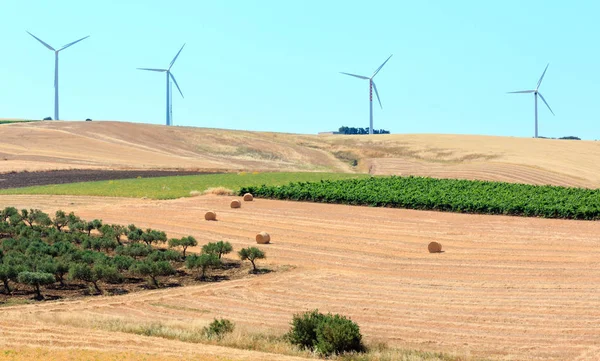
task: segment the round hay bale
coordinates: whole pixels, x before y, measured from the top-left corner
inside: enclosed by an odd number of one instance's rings
[[[216,212],[212,211],[209,211],[205,213],[205,220],[212,221],[216,221]]]
[[[266,244],[270,243],[270,235],[266,232],[263,231],[263,232],[258,233],[256,236],[256,242],[259,244]]]
[[[442,250],[442,246],[440,243],[436,242],[430,242],[428,246],[428,249],[430,253],[440,253]]]
[[[240,208],[241,206],[241,202],[238,200],[232,200],[230,204],[230,207],[233,208]]]
[[[253,201],[253,195],[249,193],[245,193],[247,194],[244,194],[243,199],[245,201]]]

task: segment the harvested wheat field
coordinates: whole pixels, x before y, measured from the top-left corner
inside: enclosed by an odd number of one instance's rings
[[[165,230],[171,238],[191,234],[200,243],[222,240],[231,242],[235,250],[255,244],[256,232],[269,231],[274,243],[258,246],[268,254],[258,265],[276,270],[267,274],[203,285],[156,290],[120,296],[87,298],[1,308],[0,347],[5,348],[31,347],[38,349],[65,346],[98,351],[141,352],[166,356],[189,355],[194,352],[232,359],[287,359],[281,355],[259,353],[207,345],[200,345],[113,332],[115,324],[134,324],[158,322],[184,328],[194,324],[205,325],[217,316],[231,319],[240,328],[281,334],[287,330],[292,314],[311,309],[344,314],[356,321],[368,342],[382,341],[393,347],[448,352],[466,359],[484,357],[495,360],[596,360],[600,358],[600,250],[597,246],[600,223],[594,222],[460,214],[277,201],[258,199],[234,210],[229,208],[229,197],[208,195],[169,201],[58,196],[1,196],[1,204],[22,207],[38,207],[48,212],[61,208],[89,219],[100,218],[105,222],[128,224]],[[202,215],[209,209],[219,212],[219,222],[205,222]],[[427,246],[432,240],[443,244],[444,253],[429,253]]]
[[[68,122],[52,121],[1,125],[0,173],[15,171],[35,171],[61,169],[173,169],[203,171],[324,171],[427,176],[443,178],[473,179],[600,188],[600,142],[484,136],[424,134],[404,134],[361,136],[327,135],[308,135],[152,125],[121,122]],[[356,160],[357,167],[350,166]]]

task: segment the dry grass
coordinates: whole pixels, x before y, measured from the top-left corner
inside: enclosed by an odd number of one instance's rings
[[[219,356],[203,355],[199,354],[193,355],[181,355],[173,356],[162,354],[157,354],[138,352],[120,352],[115,350],[111,351],[105,351],[90,349],[25,347],[9,348],[0,348],[0,361],[85,361],[150,361],[221,361],[224,359]]]
[[[462,214],[263,200],[246,203],[240,210],[231,211],[222,197],[210,196],[165,201],[69,196],[0,196],[0,202],[20,208],[39,208],[49,213],[59,208],[74,212],[86,219],[100,218],[107,223],[134,224],[166,231],[169,237],[194,236],[200,245],[221,240],[231,243],[235,251],[253,245],[257,231],[267,230],[276,242],[266,247],[267,258],[258,264],[275,272],[222,282],[141,292],[115,297],[94,297],[68,302],[50,302],[2,307],[0,346],[47,345],[49,341],[80,347],[99,345],[111,346],[114,340],[127,340],[127,346],[138,345],[147,338],[143,351],[159,352],[158,347],[170,339],[163,338],[154,346],[148,345],[153,338],[131,334],[114,335],[112,331],[72,331],[49,320],[33,323],[36,318],[64,315],[85,319],[90,316],[133,319],[138,323],[174,326],[185,322],[199,329],[215,318],[227,318],[244,330],[264,329],[277,336],[286,332],[293,314],[312,309],[346,315],[358,324],[368,343],[385,342],[392,348],[415,349],[505,360],[597,360],[600,312],[600,248],[596,247],[598,239],[598,222]],[[446,252],[436,255],[427,253],[426,246],[431,240],[442,243]],[[219,222],[199,221],[208,208],[219,211]],[[279,269],[280,265],[292,265],[286,272]],[[188,252],[199,252],[201,247],[195,247]],[[231,351],[222,351],[231,358]],[[198,343],[187,348],[199,348]]]
[[[242,350],[249,350],[281,355],[315,359],[319,358],[317,354],[307,350],[302,350],[290,344],[283,333],[255,327],[237,326],[232,333],[227,334],[219,340],[207,338],[202,329],[208,325],[208,321],[176,321],[172,320],[161,322],[144,323],[131,318],[112,318],[100,316],[72,316],[64,315],[44,315],[36,317],[37,321],[42,320],[49,324],[132,334],[180,341],[190,343],[220,346]],[[350,354],[330,357],[331,360],[352,361],[390,361],[394,360],[415,361],[465,361],[476,360],[467,355],[456,355],[390,348],[383,343],[367,344],[368,352],[361,354]],[[6,360],[25,360],[25,356],[36,355],[36,359],[43,359],[62,360],[62,350],[57,351],[37,348],[29,349],[20,348],[19,351],[8,351],[5,355],[18,356]],[[148,360],[154,360],[157,355],[130,353],[117,353],[128,359],[136,360],[146,356]],[[85,350],[77,350],[72,354],[77,356],[71,360],[81,360],[95,353]],[[118,358],[107,358],[111,353],[95,351],[99,360],[118,360]],[[215,358],[201,358],[200,360],[212,360]]]
[[[231,196],[236,195],[234,191],[228,188],[224,187],[211,187],[202,192],[203,195],[207,195],[209,194],[223,196]]]
[[[118,122],[41,122],[3,125],[3,140],[0,146],[0,173],[9,171],[86,168],[135,169],[155,168],[247,172],[257,171],[331,171],[351,173],[359,171],[375,174],[393,174],[508,181],[524,183],[590,187],[600,187],[600,175],[597,165],[600,154],[600,142],[461,135],[415,134],[364,136],[348,136],[334,135],[320,136],[164,126]],[[358,167],[350,166],[356,159]],[[27,140],[27,148],[23,144],[23,139]]]

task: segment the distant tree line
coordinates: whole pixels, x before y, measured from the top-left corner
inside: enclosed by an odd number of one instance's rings
[[[360,135],[369,134],[369,128],[361,128],[343,126],[339,128],[339,134],[352,134],[356,135],[356,134]],[[390,131],[382,129],[374,129],[372,134],[390,134]]]
[[[552,139],[569,140],[580,140],[582,139],[576,136],[566,136],[557,138],[549,137],[545,137],[541,136],[538,138],[547,139]]]

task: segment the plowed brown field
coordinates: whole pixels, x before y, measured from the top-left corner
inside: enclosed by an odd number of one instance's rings
[[[0,308],[0,347],[50,347],[62,345],[108,351],[136,351],[169,356],[176,350],[181,355],[196,352],[236,359],[286,359],[282,356],[190,344],[97,330],[86,330],[87,320],[114,319],[144,322],[209,322],[215,317],[225,317],[248,329],[265,329],[280,333],[286,332],[293,313],[314,308],[348,315],[360,325],[362,333],[371,341],[384,341],[392,346],[451,352],[456,354],[504,360],[600,360],[600,249],[597,245],[600,223],[593,222],[459,214],[261,200],[244,202],[241,209],[228,209],[230,197],[206,196],[168,201],[56,196],[1,196],[1,206],[37,207],[49,212],[60,208],[85,217],[164,230],[172,237],[190,233],[201,243],[222,240],[230,241],[236,249],[253,244],[255,233],[264,230],[271,233],[273,244],[261,246],[269,258],[260,265],[278,269],[272,273],[233,281],[109,297],[98,297]],[[430,241],[440,241],[446,252],[439,254],[429,254],[426,247]],[[218,222],[202,221],[207,209],[217,210]]]

